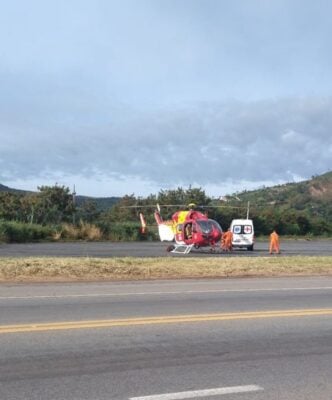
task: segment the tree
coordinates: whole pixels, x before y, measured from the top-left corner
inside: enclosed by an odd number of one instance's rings
[[[0,217],[1,219],[10,220],[19,220],[20,202],[20,196],[17,194],[6,192],[0,192]]]
[[[35,222],[42,224],[58,224],[62,222],[72,222],[74,211],[75,213],[75,207],[73,201],[73,197],[68,187],[60,186],[54,185],[56,186],[44,186],[38,187],[39,192],[37,195],[37,200],[35,205],[34,218]]]
[[[174,205],[185,206],[190,203],[194,203],[197,205],[208,205],[212,200],[208,197],[207,197],[204,190],[200,188],[192,188],[191,186],[186,190],[180,187],[174,190],[165,190],[167,191],[161,190],[158,195],[157,199],[160,204],[170,204]]]
[[[91,223],[96,221],[100,215],[100,211],[98,211],[97,207],[96,202],[95,202],[91,200],[87,200],[82,203],[82,204],[77,210],[77,219],[80,220]]]

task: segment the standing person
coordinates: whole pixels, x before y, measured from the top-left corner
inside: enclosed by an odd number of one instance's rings
[[[225,234],[225,250],[228,251],[232,251],[232,246],[233,234],[231,230],[230,231],[230,227],[227,232]]]
[[[221,248],[224,252],[226,248],[225,249],[226,234],[226,232],[222,232],[221,239],[221,243],[220,241],[221,247]]]
[[[279,235],[277,233],[274,229],[273,231],[270,235],[270,240],[269,253],[271,254],[274,252],[278,254],[280,253]]]

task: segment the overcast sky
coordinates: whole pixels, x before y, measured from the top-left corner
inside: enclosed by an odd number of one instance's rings
[[[211,196],[219,196],[252,188],[303,179],[329,171],[332,165],[332,2],[328,0],[31,0],[0,0],[0,183],[13,187],[34,190],[40,185],[62,184],[71,187],[75,184],[78,194],[98,196],[146,195],[170,188],[200,186]]]

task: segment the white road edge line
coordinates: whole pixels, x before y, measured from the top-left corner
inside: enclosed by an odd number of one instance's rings
[[[176,294],[180,295],[195,294],[224,293],[268,292],[289,291],[303,291],[326,290],[332,290],[332,286],[309,287],[308,288],[302,287],[277,288],[237,289],[223,289],[201,290],[175,291],[169,291],[161,292],[163,291],[140,292],[106,293],[94,294],[95,293],[76,294],[52,295],[18,296],[0,296],[0,300],[18,300],[39,299],[43,299],[80,298],[114,297],[127,296],[136,296],[159,295],[172,295]]]
[[[132,397],[128,400],[178,400],[195,398],[211,396],[231,394],[247,393],[252,392],[261,391],[265,389],[257,385],[248,385],[244,386],[238,386],[218,388],[201,390],[172,393],[152,395],[139,397]]]

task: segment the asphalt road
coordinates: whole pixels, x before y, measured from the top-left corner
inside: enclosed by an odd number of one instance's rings
[[[168,244],[159,242],[69,242],[65,243],[44,243],[22,244],[0,244],[0,257],[50,256],[61,257],[123,257],[127,256],[140,257],[183,257],[183,255],[175,255],[166,251]],[[332,240],[281,240],[281,256],[304,255],[332,255]],[[230,253],[224,253],[218,248],[215,254],[211,254],[208,248],[197,249],[193,249],[189,256],[207,256],[216,257],[249,256],[253,257],[266,256],[268,253],[268,242],[257,241],[254,251],[250,251],[237,249]]]
[[[23,284],[0,284],[0,399],[58,400],[62,399],[117,400],[133,399],[154,400],[166,400],[188,398],[247,400],[285,399],[326,400],[332,399],[332,277],[299,278],[199,280],[111,283]]]

